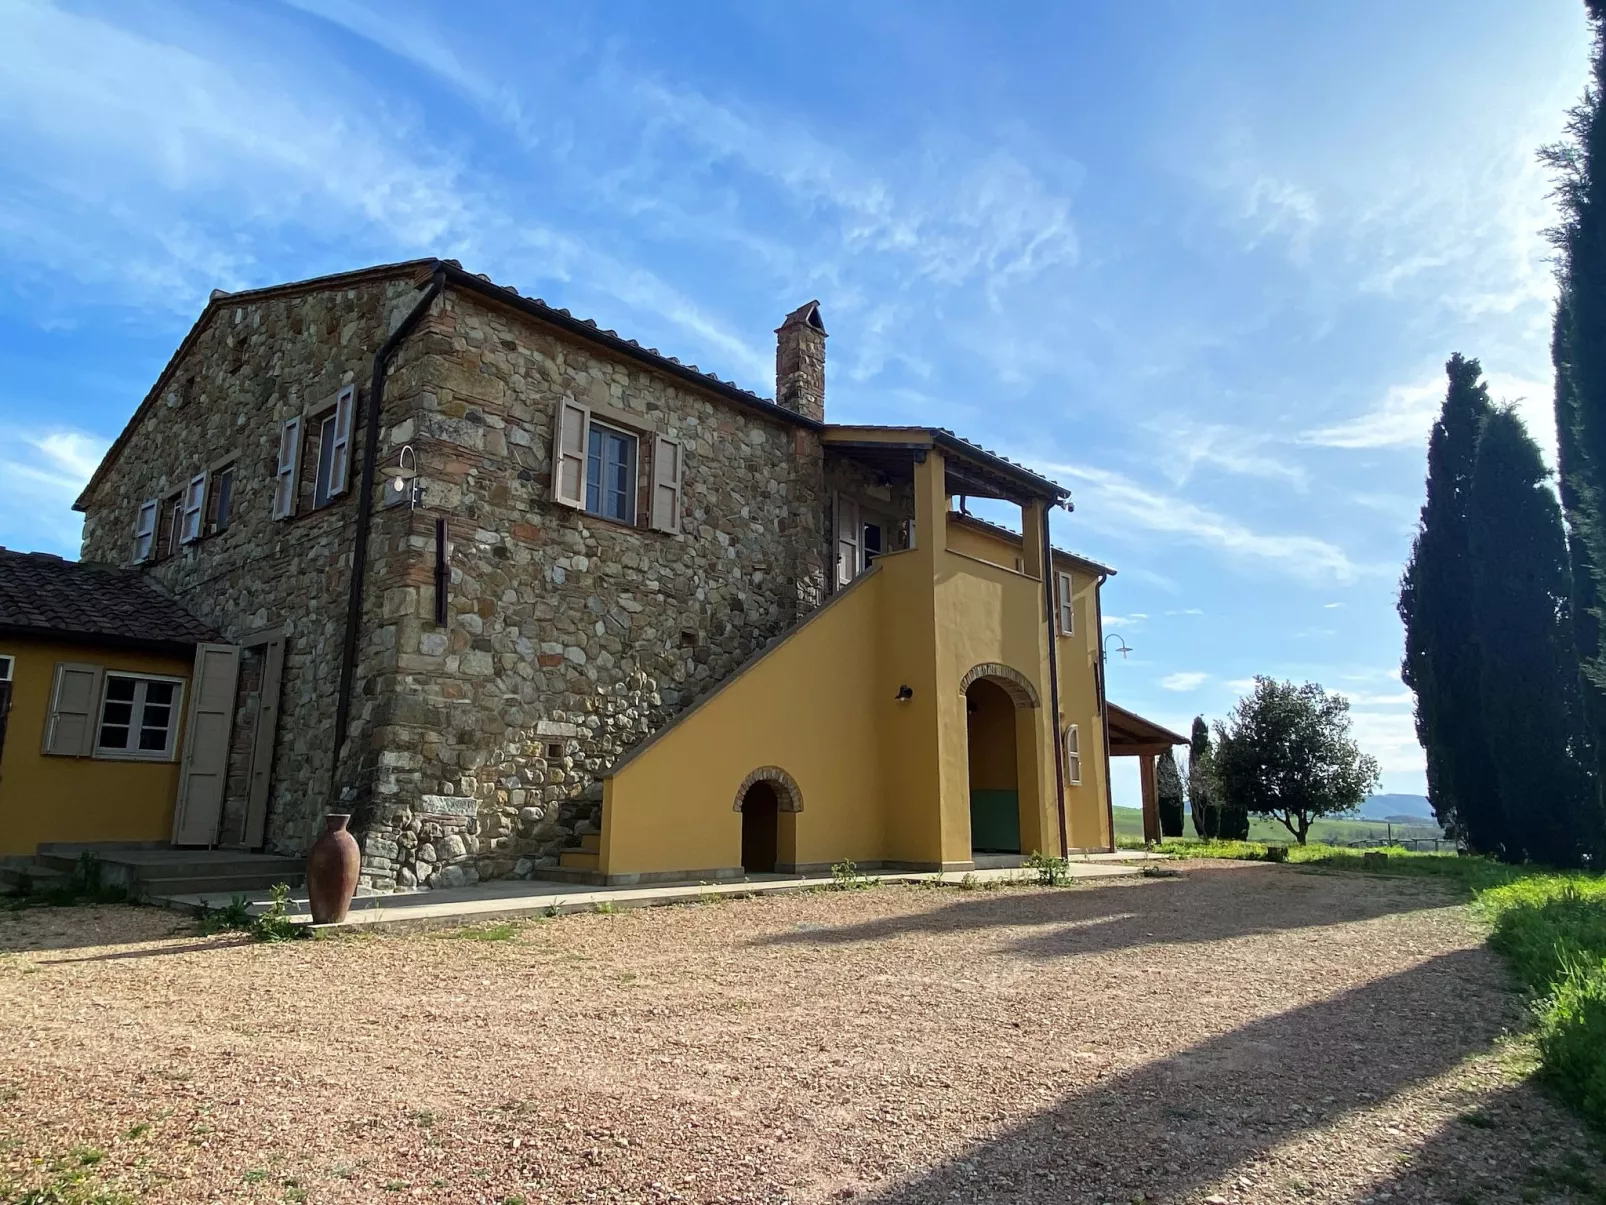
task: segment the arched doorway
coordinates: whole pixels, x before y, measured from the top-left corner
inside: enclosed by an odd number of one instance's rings
[[[981,677],[970,683],[965,690],[967,717],[971,835],[972,851],[979,853],[1021,853],[1020,795],[1017,760],[1016,701],[1003,687],[989,678]]]
[[[779,836],[779,799],[773,783],[768,780],[758,780],[748,787],[741,800],[741,858],[743,870],[748,874],[774,873],[777,867]]]

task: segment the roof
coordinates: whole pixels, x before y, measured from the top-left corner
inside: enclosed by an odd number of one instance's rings
[[[0,633],[48,638],[81,637],[114,644],[153,646],[188,646],[217,638],[215,633],[176,602],[160,592],[142,572],[97,563],[68,561],[55,555],[0,549]]]
[[[960,462],[981,467],[994,483],[1007,481],[1024,490],[1009,492],[1008,496],[1018,499],[1019,491],[1034,497],[1042,497],[1072,509],[1069,490],[1061,484],[1001,455],[963,438],[946,428],[921,426],[865,424],[826,424],[824,429],[828,444],[844,449],[851,449],[854,455],[894,453],[902,455],[925,448],[935,447],[956,455]],[[974,496],[995,496],[985,491],[986,482],[977,482]],[[963,483],[954,481],[955,473],[951,471],[949,485],[963,493]],[[884,438],[901,436],[905,439]]]
[[[963,511],[949,511],[950,521],[956,521],[995,533],[1017,542],[1022,540],[1021,533]],[[1054,545],[1052,551],[1056,558],[1063,559],[1096,573],[1108,576],[1115,576],[1117,571],[1113,568],[1091,559]]]
[[[1111,751],[1114,756],[1125,752],[1155,752],[1164,747],[1190,744],[1190,739],[1105,700]]]
[[[163,392],[171,376],[216,312],[230,307],[301,293],[345,288],[369,282],[412,276],[422,282],[439,270],[448,283],[509,306],[572,335],[601,346],[743,406],[758,410],[777,421],[817,430],[823,425],[707,371],[599,326],[594,320],[574,317],[566,308],[554,307],[540,299],[522,296],[513,286],[499,285],[483,274],[469,273],[456,261],[425,257],[231,293],[217,289],[122,430],[74,503],[74,510],[85,511],[89,497],[120,454],[135,428]]]

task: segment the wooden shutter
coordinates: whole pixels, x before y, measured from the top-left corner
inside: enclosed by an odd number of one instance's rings
[[[207,474],[203,472],[190,480],[185,492],[182,507],[181,543],[189,543],[199,538],[202,528],[202,521],[206,490]]]
[[[862,534],[858,502],[838,495],[836,500],[835,531],[837,551],[837,585],[845,585],[851,582],[859,571]]]
[[[658,531],[678,532],[680,528],[681,496],[681,445],[676,441],[659,436],[653,440],[653,486],[650,515],[651,526]]]
[[[235,692],[240,651],[232,645],[204,643],[197,646],[184,735],[184,751],[172,840],[174,845],[212,845],[216,842],[228,772],[229,749],[234,717]]]
[[[297,478],[301,439],[301,418],[297,416],[282,422],[276,470],[273,515],[274,519],[282,519],[292,516],[295,510]]]
[[[247,848],[255,849],[264,845],[265,823],[271,778],[285,649],[285,637],[279,633],[262,645],[263,665],[250,768],[249,790],[243,842]]]
[[[44,730],[42,750],[47,756],[90,757],[94,751],[103,677],[103,667],[90,664],[58,663],[55,668],[50,711]]]
[[[352,427],[355,409],[356,385],[348,385],[342,389],[337,397],[332,435],[333,446],[327,496],[333,497],[344,493],[348,487]]]
[[[1060,634],[1068,636],[1074,635],[1074,603],[1072,574],[1062,571],[1057,573],[1057,591]]]
[[[138,512],[136,524],[134,562],[138,564],[150,560],[154,554],[158,506],[157,500],[151,499],[142,503]]]
[[[1081,760],[1079,744],[1079,727],[1074,724],[1067,727],[1065,735],[1066,765],[1067,782],[1071,785],[1081,785]]]
[[[585,406],[566,400],[559,403],[556,413],[553,445],[552,496],[556,503],[581,509],[585,506],[586,465],[589,443],[590,410]]]

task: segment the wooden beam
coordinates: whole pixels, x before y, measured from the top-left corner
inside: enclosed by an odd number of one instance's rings
[[[1156,768],[1156,755],[1152,753],[1143,753],[1140,762],[1140,777],[1142,797],[1142,813],[1145,841],[1157,843],[1163,839],[1158,808]]]

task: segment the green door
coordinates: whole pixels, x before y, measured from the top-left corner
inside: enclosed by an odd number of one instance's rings
[[[1021,853],[1020,840],[1018,790],[987,790],[973,789],[970,794],[970,809],[973,851],[1008,853]]]

